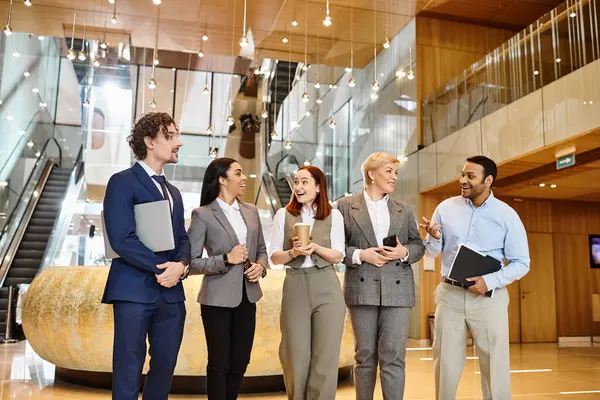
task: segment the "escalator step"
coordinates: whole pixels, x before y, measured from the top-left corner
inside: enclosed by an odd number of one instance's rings
[[[51,212],[41,211],[36,210],[32,215],[32,219],[49,219],[54,220],[56,217],[58,213],[54,211]]]
[[[35,270],[39,269],[41,262],[40,260],[26,259],[18,259],[14,258],[10,268],[36,269]]]
[[[44,251],[46,248],[47,242],[45,241],[32,241],[22,240],[20,244],[19,245],[19,250],[40,250]],[[44,237],[48,238],[47,236]]]
[[[30,226],[32,225],[28,226],[26,230],[26,234],[41,234],[50,236],[53,226]]]
[[[20,248],[16,251],[15,259],[29,259],[40,260],[42,259],[44,254],[44,250],[24,250]]]
[[[9,296],[7,295],[9,295],[8,291],[0,291],[0,298],[2,301],[5,300],[7,301]]]
[[[46,199],[57,200],[61,201],[64,196],[64,193],[62,192],[44,192],[41,197],[40,199]]]
[[[70,175],[72,171],[70,168],[55,168],[51,171],[51,175]]]
[[[0,299],[0,309],[2,310],[6,310],[8,306],[8,294],[7,297],[4,299]]]
[[[56,199],[47,199],[41,198],[38,202],[38,206],[44,206],[56,208],[60,208],[62,206],[62,202],[59,198],[58,202]]]
[[[52,194],[64,194],[65,190],[65,188],[64,187],[52,186],[45,186],[43,190],[43,194],[41,195]]]
[[[30,221],[30,226],[36,226],[45,227],[47,226],[52,227],[54,224],[54,218],[32,218]]]
[[[56,213],[60,210],[60,205],[59,203],[51,205],[42,204],[38,203],[36,207],[35,211]]]
[[[32,279],[26,278],[11,278],[7,277],[4,282],[4,286],[16,286],[20,284],[30,284],[32,281]],[[0,313],[0,321],[4,320]],[[1,314],[2,310],[0,310]]]
[[[41,242],[45,248],[47,241],[49,240],[50,234],[42,234],[30,233],[26,233],[24,236],[23,241],[29,243],[34,242],[36,243]]]
[[[38,271],[38,269],[23,268],[17,268],[11,267],[7,275],[7,278],[24,278],[32,280],[34,279]]]

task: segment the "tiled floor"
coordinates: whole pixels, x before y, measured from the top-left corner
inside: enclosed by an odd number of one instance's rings
[[[513,398],[574,400],[579,399],[600,399],[600,346],[579,347],[579,346],[559,348],[557,344],[532,344],[530,345],[513,345],[511,350],[512,386]],[[0,345],[0,361],[2,366],[0,392],[0,399],[90,399],[110,399],[110,392],[54,382],[54,366],[40,359],[26,342],[10,345]],[[408,352],[407,363],[407,382],[405,399],[433,399],[434,391],[433,386],[431,350],[412,349]],[[470,348],[467,355],[469,359],[465,368],[458,393],[458,398],[467,399],[480,399],[481,394],[478,371],[478,362]],[[286,395],[280,393],[239,396],[242,398],[266,400],[284,400]],[[339,388],[337,398],[344,400],[354,399],[353,387],[347,384]],[[205,398],[205,396],[178,396],[172,395],[171,399]],[[375,399],[382,399],[379,385],[376,389]]]

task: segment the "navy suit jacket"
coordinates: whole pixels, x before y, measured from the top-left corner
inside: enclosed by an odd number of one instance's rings
[[[182,197],[177,188],[166,182],[173,201],[173,213],[172,218],[175,250],[155,253],[144,245],[137,236],[134,214],[134,205],[164,200],[163,196],[142,166],[137,163],[130,168],[113,175],[109,180],[104,200],[105,229],[111,246],[122,258],[113,259],[102,300],[103,304],[123,301],[150,304],[155,303],[162,293],[166,302],[171,303],[186,301],[181,281],[172,288],[164,288],[157,281],[155,275],[163,272],[155,266],[170,261],[189,261],[191,257],[190,241],[185,229],[184,211]]]

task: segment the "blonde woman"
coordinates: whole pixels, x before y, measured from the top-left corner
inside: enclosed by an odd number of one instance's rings
[[[354,380],[357,400],[372,400],[379,364],[383,397],[387,400],[399,400],[403,398],[405,382],[405,358],[410,308],[415,304],[414,280],[411,265],[421,259],[424,253],[424,248],[411,207],[389,197],[396,187],[399,163],[397,158],[385,153],[372,153],[363,164],[362,169],[366,187],[360,194],[340,199],[337,206],[344,216],[346,244],[344,290],[345,300],[348,307],[355,336],[355,361]]]

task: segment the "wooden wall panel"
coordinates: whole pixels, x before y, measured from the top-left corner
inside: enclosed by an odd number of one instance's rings
[[[585,203],[581,203],[561,201],[552,201],[552,221],[553,233],[574,234],[587,234],[589,230],[588,217],[588,205]]]
[[[554,260],[556,292],[557,324],[558,336],[590,336],[592,332],[592,318],[590,273],[588,253],[588,234],[567,234],[555,233],[553,237]]]
[[[531,264],[530,272],[520,281],[521,341],[525,343],[556,342],[557,336],[555,285],[553,246],[552,233],[528,233],[528,240],[530,252]]]
[[[525,200],[520,201],[502,199],[514,208],[519,215],[527,231],[529,232],[552,233],[552,202],[543,200],[535,201],[525,199]]]
[[[515,32],[511,30],[495,28],[471,24],[424,17],[417,17],[416,24],[417,58],[420,79],[417,83],[418,87],[419,102],[424,98],[440,88],[451,79],[475,62],[481,59],[492,50],[513,36]]]
[[[441,257],[435,258],[435,271],[424,271],[424,258],[419,262],[420,274],[420,283],[419,287],[420,305],[421,338],[426,339],[430,339],[429,334],[428,315],[435,313],[435,304],[434,293],[435,289],[441,280]],[[422,216],[430,219],[438,204],[448,197],[440,194],[419,195],[419,214],[417,217],[420,223]],[[421,235],[424,240],[426,232],[421,229]]]

